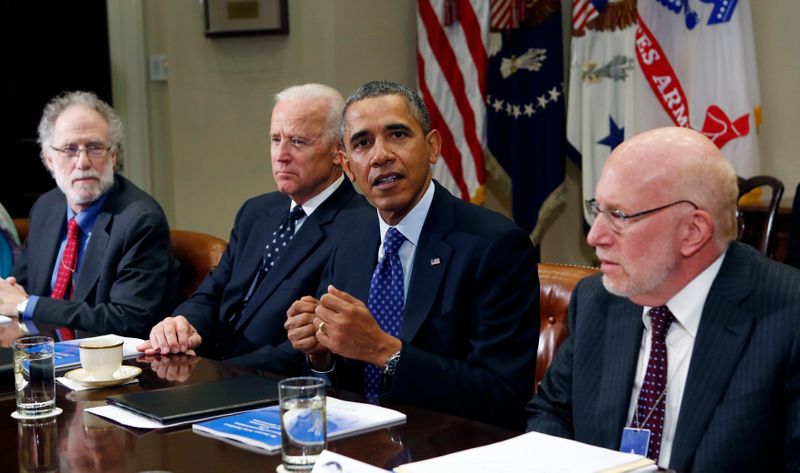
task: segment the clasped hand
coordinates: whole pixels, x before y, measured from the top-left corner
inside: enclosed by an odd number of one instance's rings
[[[388,357],[400,350],[401,341],[381,330],[374,318],[364,303],[351,295],[329,284],[328,291],[318,300],[310,296],[306,296],[294,302],[287,312],[288,317],[285,326],[288,338],[294,348],[308,355],[314,369],[327,369],[330,364],[330,354],[334,353],[352,359],[364,361],[382,367]]]
[[[202,343],[202,337],[184,316],[179,315],[172,317],[168,317],[157,324],[151,329],[149,340],[137,346],[137,350],[143,352],[147,355],[184,353],[188,355],[195,355],[194,349]]]

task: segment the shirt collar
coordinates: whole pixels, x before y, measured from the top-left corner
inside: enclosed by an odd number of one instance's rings
[[[415,247],[417,246],[422,229],[432,202],[435,187],[430,180],[428,188],[420,200],[397,225],[393,226]],[[382,243],[387,230],[390,226],[383,220],[378,210],[378,216],[381,241]]]
[[[327,198],[335,192],[342,183],[345,176],[342,174],[331,184],[322,191],[302,204],[301,205],[307,217],[311,215]],[[290,211],[294,209],[298,204],[291,200]]]
[[[725,255],[724,251],[716,260],[671,298],[666,304],[678,323],[687,331],[692,338],[696,337],[704,305],[713,283],[721,267]],[[651,307],[644,306],[643,319],[646,327],[650,328],[650,318],[645,316]]]
[[[108,191],[102,195],[90,206],[77,214],[67,205],[67,222],[74,217],[82,233],[86,235],[90,234],[92,230],[101,209],[108,196]]]

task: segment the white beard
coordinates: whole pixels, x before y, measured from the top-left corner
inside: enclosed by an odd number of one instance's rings
[[[99,173],[95,170],[83,171],[75,171],[70,175],[66,175],[58,171],[54,171],[53,175],[59,188],[65,195],[70,206],[74,206],[78,205],[82,206],[90,204],[98,199],[100,196],[111,188],[114,182],[114,176],[113,165],[105,166],[103,173]],[[73,179],[91,177],[100,179],[96,182],[85,183],[79,184],[73,184]]]

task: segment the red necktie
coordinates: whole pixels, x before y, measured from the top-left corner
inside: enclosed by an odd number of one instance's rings
[[[59,267],[55,284],[50,297],[56,299],[70,299],[74,288],[74,284],[73,277],[77,262],[77,254],[79,239],[80,229],[74,217],[68,221],[67,236],[67,241],[64,249]],[[62,340],[71,340],[75,338],[74,331],[68,328],[59,328],[57,331]],[[69,288],[69,296],[66,295]]]
[[[663,430],[667,384],[667,357],[666,336],[674,319],[673,315],[666,306],[653,307],[649,312],[651,320],[651,349],[644,381],[639,394],[636,411],[633,422],[633,427],[651,430],[651,436],[647,456],[657,462],[659,457]]]

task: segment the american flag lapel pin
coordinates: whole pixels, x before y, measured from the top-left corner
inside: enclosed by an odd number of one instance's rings
[[[437,257],[430,260],[430,265],[433,266],[439,265],[441,262],[440,258]]]

